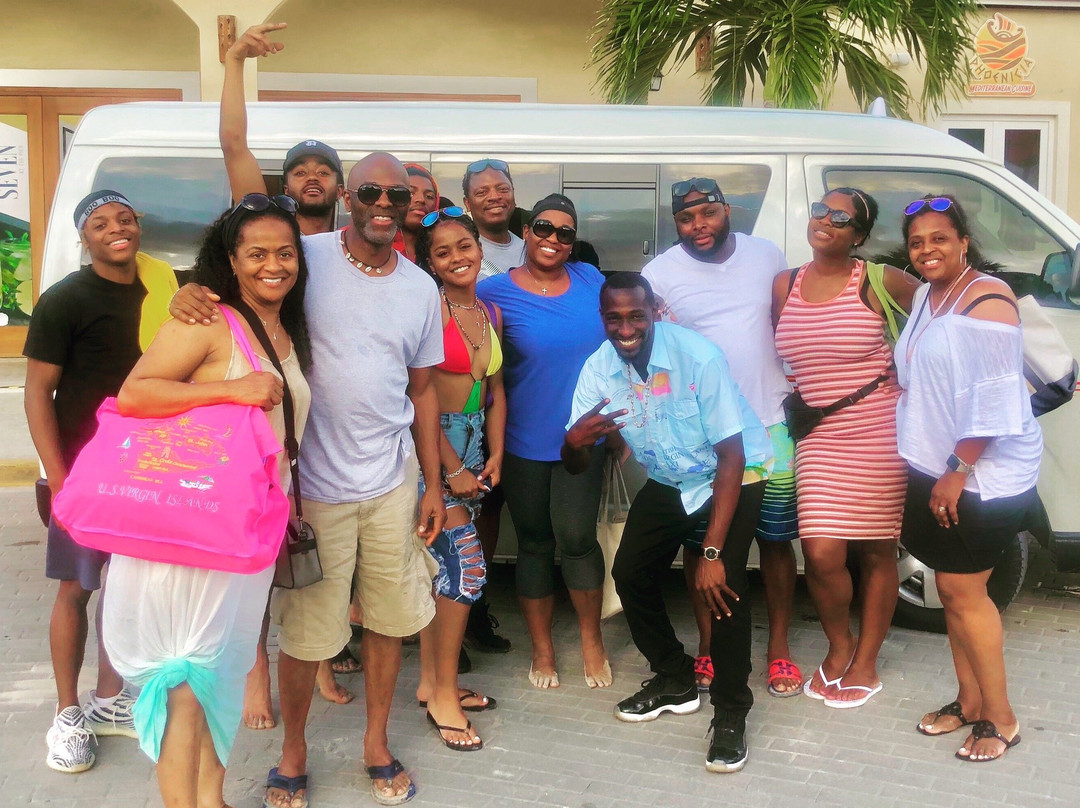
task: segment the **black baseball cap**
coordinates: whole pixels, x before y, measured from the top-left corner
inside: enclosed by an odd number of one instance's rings
[[[287,153],[283,166],[283,174],[287,174],[289,170],[302,160],[311,157],[315,157],[336,171],[340,184],[344,183],[342,164],[336,150],[321,141],[315,140],[305,140],[293,146]]]
[[[543,212],[554,210],[562,211],[571,217],[574,223],[574,227],[577,227],[578,219],[574,203],[567,197],[561,194],[556,193],[552,193],[542,199],[535,204],[529,214],[527,222],[530,226]]]

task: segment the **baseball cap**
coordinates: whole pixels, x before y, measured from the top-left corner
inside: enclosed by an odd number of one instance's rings
[[[315,157],[336,171],[340,182],[344,183],[342,164],[336,150],[321,141],[315,140],[305,140],[295,145],[288,151],[283,166],[283,173],[286,173],[299,162],[309,157]]]

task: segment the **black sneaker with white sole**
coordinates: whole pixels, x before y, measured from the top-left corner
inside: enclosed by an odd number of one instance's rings
[[[659,673],[652,678],[642,682],[642,689],[630,697],[619,702],[616,706],[614,712],[615,717],[625,722],[642,722],[654,720],[666,711],[679,715],[694,713],[700,708],[700,698],[692,678],[688,684],[672,682]]]
[[[724,773],[731,773],[739,771],[745,766],[748,755],[745,739],[745,716],[733,713],[718,713],[711,722],[710,728],[713,735],[706,759],[706,769],[711,772]]]

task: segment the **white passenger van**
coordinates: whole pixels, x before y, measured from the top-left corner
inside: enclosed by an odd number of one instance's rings
[[[903,267],[908,263],[900,232],[901,213],[906,203],[928,192],[950,192],[963,202],[982,253],[999,266],[1018,295],[1034,293],[1080,357],[1079,225],[1016,177],[957,139],[909,122],[861,115],[773,110],[497,104],[263,103],[248,105],[249,141],[272,190],[278,186],[285,151],[301,139],[318,138],[337,148],[346,167],[373,149],[430,166],[443,194],[459,203],[464,166],[481,157],[499,157],[510,162],[519,206],[526,207],[553,190],[567,194],[578,205],[580,237],[596,246],[603,270],[637,270],[676,239],[670,208],[670,184],[692,176],[715,177],[732,206],[732,228],[777,242],[793,267],[811,257],[805,235],[810,203],[835,186],[855,186],[872,194],[880,204],[881,216],[862,254]],[[144,214],[143,249],[183,269],[190,268],[204,227],[231,203],[219,142],[217,104],[137,103],[93,109],[82,119],[63,165],[45,248],[42,289],[79,267],[80,249],[69,215],[77,201],[92,189],[107,187],[126,193]],[[1054,552],[1062,569],[1080,557],[1080,512],[1074,498],[1080,482],[1080,404],[1073,402],[1042,418],[1046,446],[1039,487],[1046,510],[1027,529]],[[932,574],[905,554],[900,559],[901,597],[899,618],[910,625],[941,628],[944,622]],[[994,598],[1003,607],[1017,592],[1026,570],[1027,543],[1021,536],[991,579]]]

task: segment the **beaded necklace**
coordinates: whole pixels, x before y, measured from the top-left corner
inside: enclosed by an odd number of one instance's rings
[[[391,250],[385,261],[381,264],[377,266],[364,263],[355,257],[348,248],[346,241],[345,230],[341,231],[340,241],[346,260],[355,267],[369,276],[373,271],[378,275],[382,274],[383,269],[390,260],[393,255],[393,250]]]

